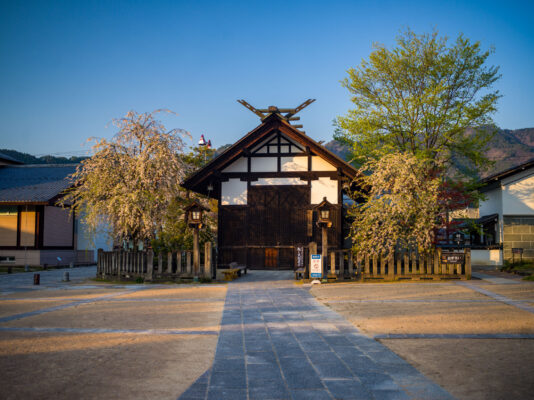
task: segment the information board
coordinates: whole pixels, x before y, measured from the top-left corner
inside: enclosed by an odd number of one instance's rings
[[[311,278],[322,278],[322,262],[321,255],[319,254],[313,254],[311,255],[310,264],[310,274]]]
[[[464,253],[444,252],[443,252],[441,256],[441,263],[444,264],[460,264],[464,262]]]

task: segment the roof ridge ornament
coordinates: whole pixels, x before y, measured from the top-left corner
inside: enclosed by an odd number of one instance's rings
[[[300,117],[295,117],[296,114],[317,100],[315,99],[308,99],[301,104],[295,108],[279,108],[276,106],[270,106],[265,109],[258,109],[249,104],[248,102],[242,99],[236,101],[245,107],[258,116],[259,116],[262,121],[266,119],[270,114],[276,114],[288,122],[300,120]],[[304,126],[300,124],[301,125],[291,125],[296,128],[301,128]]]

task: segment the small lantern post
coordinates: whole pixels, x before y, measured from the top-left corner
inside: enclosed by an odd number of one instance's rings
[[[185,208],[185,215],[186,221],[189,227],[193,228],[193,273],[195,277],[198,277],[200,270],[200,260],[199,237],[199,230],[202,228],[203,212],[208,210],[196,201],[195,200],[192,204]]]
[[[322,202],[315,207],[318,213],[318,217],[317,226],[321,228],[322,236],[322,249],[323,271],[327,272],[326,271],[327,260],[328,252],[328,230],[332,225],[332,219],[331,215],[332,205],[325,196]],[[331,265],[331,273],[329,274],[329,278],[335,278],[335,265]]]

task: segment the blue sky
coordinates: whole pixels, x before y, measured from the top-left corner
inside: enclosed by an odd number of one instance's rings
[[[268,106],[293,107],[310,97],[318,100],[300,114],[307,134],[317,140],[330,140],[333,132],[332,119],[347,112],[351,105],[348,93],[339,83],[346,75],[346,70],[368,57],[373,41],[393,45],[398,31],[408,27],[419,33],[436,30],[453,39],[460,33],[496,50],[488,62],[500,66],[503,77],[497,86],[503,96],[494,120],[501,127],[510,129],[534,127],[534,2],[450,1],[247,1],[102,1],[1,1],[0,6],[0,146],[34,154],[82,154],[88,149],[82,145],[90,136],[111,137],[115,131],[108,123],[131,109],[141,112],[164,108],[177,112],[179,116],[163,119],[168,128],[182,128],[191,132],[196,141],[202,132],[217,146],[236,141],[259,123],[259,119],[235,101],[242,98],[259,108]]]

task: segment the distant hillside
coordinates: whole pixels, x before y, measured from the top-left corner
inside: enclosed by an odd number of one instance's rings
[[[68,158],[66,157],[57,157],[48,155],[40,157],[36,157],[27,153],[20,152],[15,150],[4,149],[0,149],[0,152],[26,164],[66,164],[79,163],[88,157],[77,157],[73,156]]]
[[[487,155],[495,164],[491,170],[482,174],[486,176],[509,168],[523,163],[534,158],[534,128],[526,128],[524,129],[511,130],[505,129],[499,129],[489,144]],[[347,146],[339,142],[333,140],[323,145],[328,149],[345,160],[348,160],[350,153]]]

